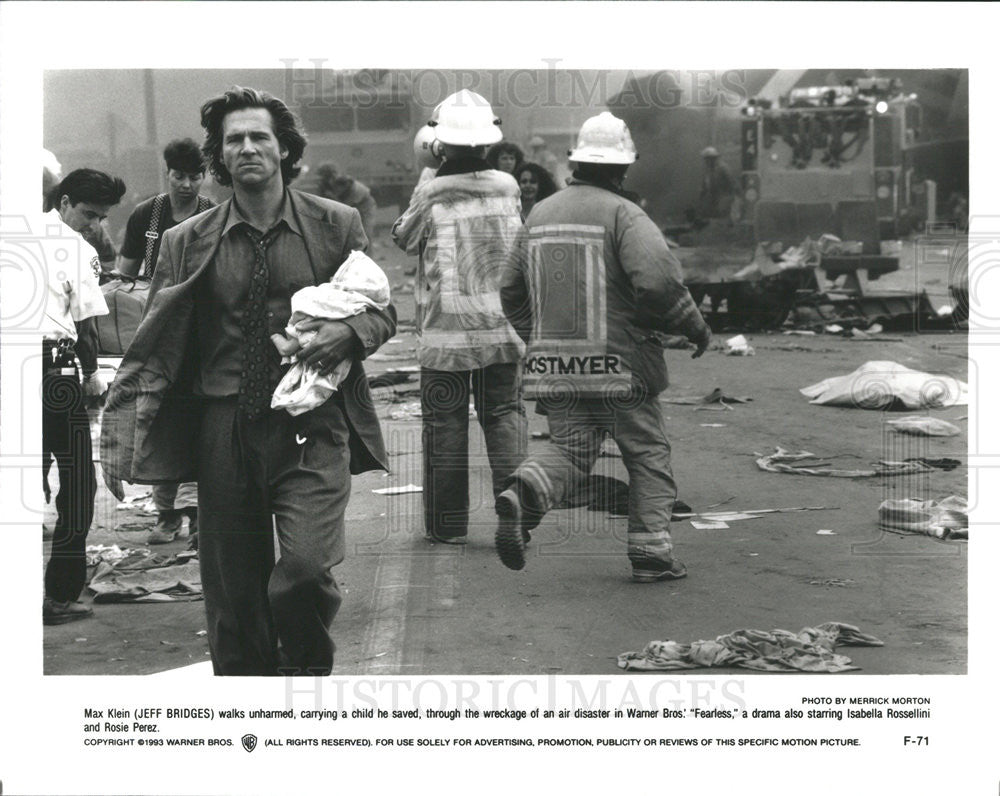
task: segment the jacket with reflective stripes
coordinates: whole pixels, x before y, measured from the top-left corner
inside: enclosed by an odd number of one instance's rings
[[[521,224],[519,210],[519,189],[511,175],[490,169],[435,177],[417,186],[405,213],[396,221],[392,231],[395,242],[409,254],[420,254],[415,294],[417,308],[418,360],[422,366],[445,371],[471,370],[498,363],[516,362],[523,357],[524,345],[504,316],[499,297],[500,277]]]
[[[631,393],[658,394],[668,385],[662,347],[649,330],[698,338],[707,328],[683,281],[680,263],[669,250],[661,232],[637,205],[611,190],[578,180],[534,207],[519,234],[502,280],[501,297],[505,314],[528,346],[524,371],[525,394],[529,397],[555,397],[571,393],[587,398]]]

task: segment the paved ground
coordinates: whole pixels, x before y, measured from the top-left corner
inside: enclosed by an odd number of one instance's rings
[[[908,366],[967,378],[966,336],[960,334],[890,335],[903,341],[856,342],[834,336],[805,337],[759,334],[750,336],[757,356],[737,359],[715,349],[696,361],[680,350],[666,352],[672,385],[663,398],[705,395],[714,388],[754,399],[729,411],[698,411],[691,406],[664,403],[682,497],[699,511],[723,502],[726,510],[824,505],[828,510],[779,514],[733,523],[726,530],[696,530],[687,521],[674,524],[677,551],[691,572],[685,581],[645,585],[631,583],[625,551],[625,519],[580,509],[551,512],[535,535],[525,571],[511,573],[500,564],[492,547],[493,523],[486,478],[473,479],[474,525],[466,548],[431,545],[422,538],[419,494],[379,497],[370,490],[389,485],[420,484],[419,419],[391,419],[406,403],[380,403],[394,468],[392,474],[371,473],[355,478],[348,512],[348,558],[335,572],[346,598],[334,626],[338,674],[575,674],[616,672],[616,655],[656,639],[695,640],[746,628],[794,630],[832,620],[853,624],[885,641],[885,647],[845,650],[866,673],[962,673],[966,671],[967,544],[883,533],[877,529],[877,505],[887,497],[966,495],[965,469],[916,478],[848,479],[766,473],[756,467],[752,453],[772,451],[775,445],[806,450],[853,468],[885,458],[948,456],[966,461],[966,406],[931,412],[962,427],[962,436],[927,440],[884,431],[882,412],[812,406],[797,390],[832,375],[846,374],[867,360],[892,360]],[[44,666],[48,674],[145,674],[208,660],[201,602],[96,606],[94,619],[45,630]],[[91,543],[141,547],[154,518],[117,509],[102,484]],[[913,273],[912,258],[894,279],[899,285],[926,284],[938,305],[946,299],[946,271]],[[403,332],[368,367],[370,373],[405,364],[414,344],[412,332]],[[405,259],[384,243],[374,252],[395,283],[403,284]],[[620,458],[601,458],[597,471],[626,479]],[[396,291],[401,318],[412,318],[412,298]],[[473,433],[473,461],[486,463],[481,437]],[[546,428],[529,404],[531,430]],[[180,552],[183,541],[159,549]]]

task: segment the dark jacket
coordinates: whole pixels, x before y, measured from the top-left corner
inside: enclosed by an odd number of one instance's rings
[[[164,234],[147,309],[109,391],[102,424],[101,461],[106,482],[113,492],[121,479],[136,484],[196,481],[197,446],[200,400],[191,393],[197,360],[194,302],[199,280],[216,254],[232,200],[186,220]],[[305,241],[316,284],[327,282],[353,250],[368,248],[357,211],[335,202],[290,189],[288,195]],[[376,468],[388,469],[384,443],[362,365],[356,360],[341,387],[350,427],[351,471],[357,473]],[[395,334],[396,315],[391,305],[383,312],[370,311],[345,320],[354,330],[365,358]]]

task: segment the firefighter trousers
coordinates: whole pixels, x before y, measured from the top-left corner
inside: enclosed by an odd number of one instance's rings
[[[423,494],[426,535],[439,539],[463,538],[467,535],[470,509],[469,486],[469,469],[486,463],[469,452],[469,398],[471,393],[479,422],[484,434],[488,464],[492,475],[492,497],[482,496],[474,502],[493,506],[493,500],[526,454],[527,442],[527,423],[520,383],[520,362],[495,364],[468,371],[440,371],[424,367],[421,371],[422,441],[423,455]]]
[[[661,561],[672,562],[672,544],[669,528],[672,509],[678,491],[671,470],[671,450],[661,409],[656,395],[617,404],[600,399],[576,399],[567,405],[545,402],[551,440],[541,449],[522,462],[506,485],[517,489],[524,508],[524,525],[532,529],[551,508],[558,505],[587,478],[599,455],[605,435],[610,435],[619,446],[629,477],[628,557],[633,564]]]

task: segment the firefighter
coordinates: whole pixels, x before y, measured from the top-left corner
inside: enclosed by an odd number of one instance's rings
[[[736,192],[735,180],[726,165],[720,161],[719,151],[710,145],[702,151],[703,169],[699,203],[699,216],[703,219],[729,219]]]
[[[521,394],[520,363],[525,347],[504,316],[499,297],[500,275],[521,224],[518,185],[510,174],[491,168],[485,158],[486,147],[501,140],[503,134],[488,102],[478,94],[464,90],[448,97],[436,110],[431,126],[437,138],[430,150],[442,153],[444,161],[434,176],[417,185],[406,212],[393,225],[393,240],[409,254],[420,254],[416,284],[418,359],[421,366],[422,433],[425,533],[429,540],[453,544],[466,543],[469,517],[468,407],[470,391],[484,435],[492,478],[491,503],[526,452],[527,422]]]
[[[627,550],[634,581],[648,582],[685,577],[686,568],[674,555],[668,526],[677,492],[670,465],[670,444],[657,396],[668,384],[662,348],[653,332],[684,335],[696,345],[695,358],[707,349],[712,335],[682,281],[681,268],[653,221],[622,193],[624,176],[637,155],[626,124],[607,111],[584,122],[570,160],[574,168],[568,187],[536,205],[518,237],[502,279],[501,298],[505,314],[527,345],[524,381],[526,397],[535,397],[549,421],[550,443],[520,464],[497,499],[496,545],[502,562],[511,569],[523,569],[528,532],[590,473],[607,433],[616,439],[631,480]]]

